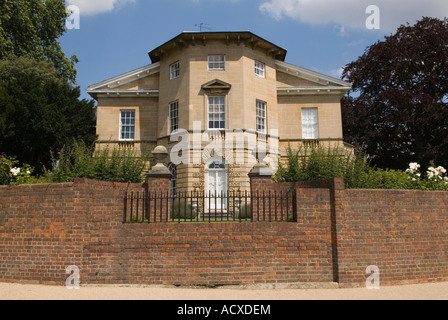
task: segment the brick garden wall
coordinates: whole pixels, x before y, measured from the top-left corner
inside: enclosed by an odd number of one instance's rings
[[[365,279],[364,274],[367,266],[374,265],[379,266],[381,283],[386,285],[409,284],[423,282],[431,282],[448,281],[448,192],[399,191],[383,190],[344,190],[340,199],[342,208],[337,214],[337,222],[339,269],[339,282],[345,286],[365,286]]]
[[[395,284],[437,281],[448,281],[448,224],[448,192],[343,190],[343,180],[337,179],[301,184],[273,184],[268,178],[252,180],[254,190],[296,190],[297,223],[262,222],[248,223],[175,224],[165,223],[138,225],[123,224],[123,198],[126,191],[144,191],[142,185],[135,185],[79,180],[72,184],[66,184],[8,187],[0,187],[0,281],[65,285],[67,266],[75,265],[80,268],[82,283],[119,284],[223,285],[238,284],[295,282],[338,282],[344,286],[365,285],[365,270],[370,264],[380,267],[382,284]],[[150,189],[169,189],[169,181],[149,181]]]
[[[214,223],[210,224],[155,224],[148,226],[125,225],[122,230],[122,246],[121,250],[122,283],[189,285],[202,285],[206,286],[263,283],[332,282],[332,268],[327,240],[315,237],[316,229],[308,230],[300,225],[284,223]]]
[[[383,285],[413,284],[418,283],[448,281],[448,192],[397,190],[345,190],[343,179],[335,179],[307,182],[284,183],[276,184],[268,177],[255,177],[252,182],[253,190],[271,190],[271,192],[295,189],[297,193],[297,209],[298,223],[304,218],[309,228],[314,225],[311,221],[323,221],[314,215],[317,210],[323,210],[327,219],[324,223],[332,225],[329,229],[333,262],[334,280],[344,287],[365,286],[367,278],[366,272],[367,266],[377,266],[380,271],[380,279]]]
[[[74,265],[79,266],[84,275],[93,274],[98,270],[109,270],[114,259],[113,255],[103,254],[99,248],[112,243],[116,245],[116,234],[121,227],[116,218],[122,213],[123,207],[119,200],[126,190],[141,190],[142,185],[136,185],[90,181],[81,179],[73,183],[24,186],[14,187],[0,187],[0,281],[18,281],[29,283],[63,284],[62,279],[66,278],[65,271],[68,266]]]
[[[66,267],[82,261],[85,219],[85,213],[74,198],[74,184],[55,185],[24,186],[18,187],[0,187],[0,280],[5,281],[15,281],[51,283],[55,282],[61,283],[59,279],[56,281],[55,274],[63,275]]]
[[[1,218],[0,223],[0,281],[18,281],[28,283],[64,284],[67,277],[65,271],[68,266],[74,265],[80,267],[82,283],[153,284],[202,285],[291,282],[333,282],[333,270],[328,232],[330,227],[325,210],[316,211],[313,217],[303,218],[300,223],[242,223],[180,224],[161,223],[144,225],[123,225],[123,199],[125,192],[142,192],[143,186],[82,180],[78,180],[73,184],[64,184],[14,187],[0,187]],[[162,188],[171,186],[162,182]],[[314,195],[310,195],[309,201],[314,201]]]

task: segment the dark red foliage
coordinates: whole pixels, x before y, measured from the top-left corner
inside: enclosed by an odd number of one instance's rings
[[[406,169],[410,162],[418,162],[424,166],[433,161],[438,165],[448,167],[448,19],[442,20],[431,18],[424,18],[413,26],[401,26],[396,33],[369,47],[363,56],[346,66],[343,75],[344,79],[353,83],[353,89],[349,96],[344,98],[342,103],[345,139],[350,143],[363,146],[375,165],[385,168]]]

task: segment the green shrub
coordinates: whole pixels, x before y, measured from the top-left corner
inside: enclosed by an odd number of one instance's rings
[[[176,200],[174,199],[171,204],[171,219],[174,220],[179,220],[177,219],[186,220],[193,220],[197,218],[198,216],[198,209],[193,207],[185,202],[186,201],[182,201]]]
[[[11,168],[13,167],[11,159],[3,155],[0,155],[0,185],[9,185],[11,180],[10,173]]]
[[[46,171],[46,177],[53,182],[71,182],[78,178],[85,178],[103,181],[135,183],[143,182],[144,178],[143,173],[147,169],[149,161],[149,153],[139,156],[135,150],[129,149],[118,149],[116,148],[112,150],[108,147],[102,150],[95,151],[94,146],[89,147],[82,143],[74,142],[73,146],[65,146],[60,153],[58,159],[53,159],[53,167],[51,172]]]
[[[352,152],[344,148],[336,147],[314,146],[307,148],[302,147],[297,151],[293,151],[290,145],[287,150],[287,164],[286,168],[279,162],[279,169],[274,177],[274,181],[281,182],[310,181],[328,179],[338,177],[345,178],[346,188],[357,188],[364,184],[368,179],[369,173],[373,170],[370,166],[366,156],[362,153],[358,151]]]
[[[367,156],[361,151],[350,152],[345,149],[328,147],[312,146],[308,149],[302,148],[294,152],[289,145],[287,152],[287,164],[285,168],[280,162],[278,171],[273,180],[277,182],[312,181],[339,177],[345,179],[345,187],[348,189],[396,189],[419,190],[448,190],[448,177],[446,177],[446,170],[441,167],[435,168],[433,163],[425,177],[416,169],[417,164],[410,164],[411,168],[406,171],[377,169],[371,166]]]
[[[240,209],[239,219],[244,220],[248,220],[252,219],[252,209],[251,205],[243,205]]]
[[[34,169],[26,163],[19,167],[19,161],[14,158],[9,157],[1,154],[0,159],[0,185],[15,185],[30,184],[39,183],[40,178],[32,176]]]
[[[404,171],[388,170],[378,169],[374,170],[370,170],[362,184],[360,184],[358,188],[371,189],[419,189],[418,184],[414,183],[410,180],[408,175]]]

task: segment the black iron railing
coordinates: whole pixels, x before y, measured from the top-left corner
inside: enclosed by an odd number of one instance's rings
[[[132,192],[126,194],[124,200],[123,223],[181,223],[244,222],[292,222],[297,221],[297,209],[295,192],[232,192],[211,194],[195,192],[189,192],[179,193],[172,197],[169,193],[153,192]]]

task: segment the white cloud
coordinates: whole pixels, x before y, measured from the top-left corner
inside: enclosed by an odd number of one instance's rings
[[[136,2],[138,0],[67,0],[67,5],[75,5],[79,7],[81,15],[93,15],[101,13],[110,12],[115,9],[119,8],[128,3]]]
[[[391,31],[408,22],[412,24],[419,20],[424,16],[443,18],[448,16],[448,0],[378,0],[374,1],[370,0],[267,0],[259,6],[261,11],[270,15],[278,20],[287,17],[295,19],[312,24],[319,24],[334,23],[343,26],[355,28],[366,28],[366,21],[370,14],[365,14],[368,6],[374,4],[379,7],[381,20],[381,29]]]
[[[340,79],[342,76],[344,69],[343,67],[340,68],[335,70],[331,70],[328,74],[336,78]]]

